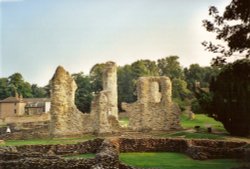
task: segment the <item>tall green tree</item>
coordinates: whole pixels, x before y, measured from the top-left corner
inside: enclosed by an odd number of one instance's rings
[[[245,136],[250,135],[250,91],[250,59],[244,59],[242,60],[238,60],[231,64],[226,65],[221,72],[212,82],[210,88],[211,92],[211,106],[206,108],[209,115],[222,122],[226,130],[230,132],[232,135],[236,135]]]
[[[172,88],[173,98],[175,98],[176,102],[180,103],[180,105],[182,101],[191,96],[191,93],[187,87],[187,84],[184,79],[184,73],[179,61],[178,62],[179,57],[177,56],[170,56],[158,60],[157,63],[159,70],[159,74],[162,76],[167,76],[171,79],[172,83]]]
[[[9,83],[8,78],[0,78],[0,100],[7,98],[7,97],[11,96],[11,90],[9,86]]]
[[[155,61],[147,60],[139,60],[135,62],[134,61],[131,65],[127,65],[118,68],[118,98],[119,108],[121,103],[122,102],[126,102],[130,103],[136,101],[136,83],[139,77],[144,76],[158,76],[159,74],[158,68],[156,63]]]
[[[216,34],[216,39],[220,40],[220,41],[224,43],[216,44],[211,42],[206,41],[202,43],[205,47],[205,49],[209,51],[217,54],[217,57],[213,59],[213,64],[218,65],[225,64],[227,58],[233,56],[233,55],[237,56],[250,57],[250,38],[249,34],[250,30],[250,0],[232,0],[229,5],[225,9],[222,15],[220,15],[218,9],[214,6],[209,7],[209,14],[212,18],[212,20],[204,20],[203,23],[204,26],[208,32],[212,32]]]
[[[157,62],[159,70],[159,75],[164,76],[168,76],[171,80],[175,78],[178,79],[183,79],[184,77],[183,69],[182,68],[179,61],[178,62],[179,57],[177,56],[170,56],[158,60]]]
[[[90,73],[90,78],[92,85],[94,91],[97,92],[103,90],[102,81],[102,77],[103,71],[105,64],[106,63],[99,63],[101,64],[96,64],[91,68]]]
[[[94,91],[92,87],[92,85],[90,77],[83,74],[83,72],[78,73],[72,74],[72,76],[74,79],[78,87],[75,94],[75,103],[78,109],[83,112],[85,113],[89,113],[91,108],[91,102],[93,98],[93,94],[92,94]]]
[[[32,84],[31,86],[32,94],[34,98],[43,98],[48,97],[47,92],[44,87],[40,87],[36,84]]]
[[[118,78],[118,98],[119,108],[121,103],[121,102],[125,102],[130,103],[135,101],[136,100],[135,87],[136,80],[134,76],[133,75],[131,65],[126,65],[122,67],[118,67],[118,72],[117,70]]]
[[[174,78],[172,81],[173,87],[172,91],[173,91],[172,95],[174,99],[175,98],[182,100],[185,100],[186,98],[190,98],[192,93],[191,92],[187,87],[187,85],[186,81],[182,80],[183,79],[178,79]]]
[[[205,66],[207,67],[202,67],[198,64],[192,64],[188,67],[190,68],[185,68],[184,71],[185,76],[185,80],[187,83],[190,90],[194,91],[194,87],[195,82],[199,82],[200,83],[200,87],[204,88],[208,88],[209,86],[210,80],[211,82],[212,77],[214,77],[219,73],[219,69],[217,67],[213,67]]]
[[[32,92],[31,86],[28,82],[24,81],[24,80],[21,74],[19,73],[14,73],[14,74],[8,77],[9,82],[8,86],[9,86],[11,90],[11,94],[14,95],[15,91],[16,92],[23,95],[23,97],[28,98],[33,97]]]

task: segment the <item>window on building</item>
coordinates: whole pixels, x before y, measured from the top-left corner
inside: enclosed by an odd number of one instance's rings
[[[16,109],[14,109],[14,113],[16,114]]]

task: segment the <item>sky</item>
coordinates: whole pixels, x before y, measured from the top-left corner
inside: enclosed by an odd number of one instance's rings
[[[202,24],[202,20],[208,18],[208,8],[212,5],[216,6],[222,11],[230,1],[228,0],[0,0],[0,77],[7,77],[16,72],[21,73],[26,81],[41,86],[46,85],[53,75],[55,70],[58,65],[62,65],[66,70],[72,73],[84,72],[84,74],[88,74],[92,66],[98,63],[102,63],[108,61],[114,61],[120,66],[130,64],[139,59],[146,59],[155,60],[172,55],[177,55],[182,66],[186,67],[193,63],[197,63],[203,66],[210,65],[211,60],[214,55],[204,50],[201,42],[205,40],[212,40],[214,35],[206,31]]]

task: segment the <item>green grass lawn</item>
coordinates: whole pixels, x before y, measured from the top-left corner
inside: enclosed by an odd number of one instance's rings
[[[189,119],[187,115],[182,114],[181,117],[181,123],[182,127],[186,129],[189,128],[194,128],[194,126],[199,126],[202,128],[200,129],[205,129],[209,126],[211,126],[213,130],[214,129],[221,132],[226,132],[226,130],[224,128],[222,123],[213,119],[213,118],[206,116],[208,115],[201,114],[197,114],[195,115],[195,119],[191,120]]]
[[[163,134],[162,134],[158,136],[165,137],[179,137],[191,139],[221,139],[219,140],[225,139],[225,138],[227,135],[227,133],[222,124],[222,123],[219,122],[203,114],[196,114],[195,117],[196,115],[195,119],[191,120],[189,119],[187,115],[182,114],[181,117],[181,124],[184,129],[194,129],[194,126],[200,126],[200,128],[198,132],[184,131],[178,131],[173,133]],[[212,133],[209,133],[207,131],[207,127],[208,127],[211,126],[212,128]],[[218,132],[220,133],[218,135],[217,131]],[[213,132],[217,132],[215,133],[213,133]]]
[[[243,164],[239,161],[230,159],[223,159],[205,160],[201,161],[197,160],[194,160],[187,156],[183,154],[177,153],[155,153],[151,152],[153,153],[121,153],[120,156],[120,160],[124,162],[126,164],[137,167],[149,168],[170,169],[230,169],[230,168],[242,165]]]
[[[173,138],[178,137],[192,139],[217,139],[221,140],[225,139],[225,135],[219,134],[215,134],[202,132],[198,132],[192,133],[193,132],[179,131],[181,132],[177,132],[169,134],[162,134],[158,136],[165,137],[171,137]]]
[[[73,156],[72,155],[68,156],[64,156],[63,158],[68,159],[83,158],[86,158],[84,159],[89,158],[94,158],[95,156],[95,154],[82,154]]]
[[[40,144],[40,145],[57,144],[73,144],[84,141],[94,139],[95,137],[91,135],[87,135],[83,137],[73,138],[55,138],[49,139],[51,138],[43,139],[38,139],[20,140],[5,140],[5,144],[0,145],[2,146],[12,146],[29,145],[36,145]]]
[[[210,126],[214,129],[221,132],[226,132],[226,130],[224,128],[222,123],[213,119],[213,118],[206,116],[208,115],[201,114],[197,114],[195,115],[195,119],[191,120],[189,119],[187,115],[183,114],[182,113],[180,120],[181,120],[181,124],[184,129],[193,128],[195,127],[193,126],[199,126],[202,128],[200,129],[205,129],[209,126]],[[123,125],[127,126],[129,122],[129,118],[128,117],[124,117],[120,119],[119,120],[120,124]]]

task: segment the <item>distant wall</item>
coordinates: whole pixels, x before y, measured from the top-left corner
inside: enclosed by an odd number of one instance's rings
[[[27,116],[11,117],[6,117],[4,120],[5,123],[23,123],[36,122],[40,122],[49,121],[50,119],[50,114],[42,114],[40,115],[33,115]]]

